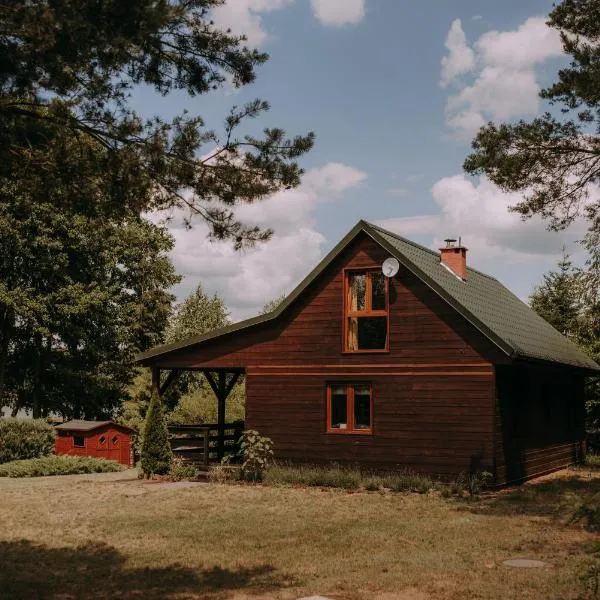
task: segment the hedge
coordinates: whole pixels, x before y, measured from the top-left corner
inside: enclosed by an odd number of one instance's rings
[[[53,427],[45,421],[41,419],[7,418],[0,418],[0,463],[24,459],[36,458],[51,454],[54,448],[55,431]]]
[[[57,456],[53,455],[38,458],[8,462],[0,465],[0,477],[29,477],[97,473],[117,472],[125,470],[125,466],[115,461],[81,456]]]

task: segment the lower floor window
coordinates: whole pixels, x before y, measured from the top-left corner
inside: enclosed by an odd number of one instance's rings
[[[73,443],[74,447],[85,447],[85,438],[82,436],[73,436]]]
[[[370,384],[360,383],[333,383],[327,385],[327,431],[337,433],[372,433],[372,389]]]

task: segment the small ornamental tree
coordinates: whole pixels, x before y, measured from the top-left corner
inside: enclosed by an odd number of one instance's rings
[[[173,456],[168,437],[168,431],[161,402],[156,392],[152,396],[146,417],[143,436],[141,452],[141,469],[144,476],[148,478],[155,474],[165,474],[169,472]]]

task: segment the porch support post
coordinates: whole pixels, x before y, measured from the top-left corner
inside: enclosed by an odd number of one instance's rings
[[[218,404],[218,418],[217,426],[218,430],[217,445],[217,455],[220,461],[223,457],[225,448],[225,427],[226,399],[233,388],[239,377],[240,372],[231,372],[231,378],[227,382],[227,372],[223,370],[218,371],[218,379],[209,371],[205,369],[204,373],[209,383],[217,398]]]

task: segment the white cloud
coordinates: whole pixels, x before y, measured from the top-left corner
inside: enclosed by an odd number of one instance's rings
[[[291,5],[294,0],[233,0],[212,9],[212,18],[218,26],[230,28],[235,35],[245,34],[248,39],[247,44],[251,47],[257,47],[265,43],[269,37],[260,14],[285,8]]]
[[[347,25],[356,24],[363,20],[365,13],[365,0],[311,0],[311,5],[314,16],[324,25],[337,27]]]
[[[452,24],[446,44],[450,52],[442,59],[441,86],[456,84],[458,92],[448,98],[446,106],[446,124],[461,137],[470,138],[490,119],[506,120],[539,112],[539,85],[535,70],[538,65],[551,58],[562,55],[562,46],[559,33],[546,25],[544,17],[530,17],[514,31],[490,31],[483,34],[474,44],[474,51],[468,45],[458,19]],[[459,85],[458,77],[472,70],[476,72],[472,83]],[[474,64],[469,67],[469,56],[468,51],[474,54]]]
[[[273,228],[275,233],[271,241],[244,252],[235,252],[230,242],[212,242],[207,239],[208,227],[200,220],[193,221],[191,230],[182,227],[181,215],[174,217],[169,227],[177,242],[171,255],[177,271],[184,276],[184,281],[175,290],[179,298],[184,297],[201,282],[207,292],[220,294],[232,311],[232,317],[237,320],[256,314],[266,302],[283,293],[288,293],[317,263],[322,256],[326,240],[315,228],[313,211],[318,203],[340,200],[340,193],[363,183],[368,175],[358,169],[339,163],[331,163],[307,171],[299,188],[282,191],[263,201],[239,206],[236,210],[237,217],[247,224]]]
[[[304,176],[304,184],[313,190],[319,193],[324,192],[330,192],[339,193],[362,183],[366,179],[367,174],[361,170],[339,163],[331,162],[320,168],[311,169]]]
[[[431,248],[439,248],[444,238],[461,236],[463,241],[470,251],[470,262],[487,272],[496,272],[499,258],[503,264],[521,264],[555,259],[563,243],[571,246],[584,235],[585,224],[579,221],[566,231],[559,234],[547,231],[545,222],[537,217],[524,221],[518,214],[509,212],[508,207],[517,203],[522,197],[517,193],[505,193],[484,176],[477,183],[463,175],[444,178],[435,183],[431,190],[432,196],[439,209],[439,213],[389,219],[379,224],[407,237],[419,236],[429,239]]]
[[[466,41],[466,37],[462,28],[462,24],[460,19],[456,19],[452,24],[446,39],[445,45],[449,52],[448,55],[443,57],[441,61],[441,75],[440,86],[444,88],[458,77],[472,70],[475,66],[475,55],[472,49],[468,45]]]

